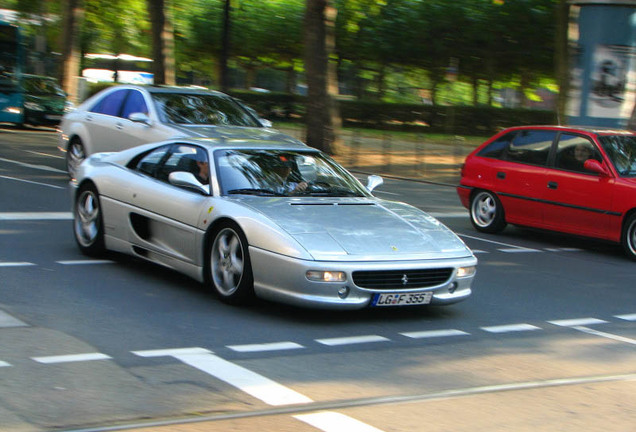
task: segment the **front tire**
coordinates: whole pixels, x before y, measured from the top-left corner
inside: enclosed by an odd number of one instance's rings
[[[235,305],[244,304],[252,300],[254,296],[253,285],[253,277],[248,249],[248,244],[244,234],[236,224],[229,222],[225,222],[216,228],[212,234],[209,248],[207,252],[207,281],[212,284],[215,291],[223,302]]]
[[[104,236],[104,228],[99,195],[96,188],[92,185],[81,186],[73,207],[73,229],[76,241],[81,252],[86,255],[95,257],[103,255],[105,251]]]
[[[624,224],[621,239],[621,243],[624,249],[627,254],[631,259],[636,260],[636,214],[631,214],[626,220]]]
[[[496,195],[488,191],[478,191],[471,197],[470,212],[471,222],[477,231],[488,233],[497,233],[504,229],[506,225],[503,207]]]
[[[85,149],[82,142],[79,138],[75,137],[70,142],[67,149],[66,160],[67,171],[70,178],[75,180],[78,168],[81,163],[86,157]]]

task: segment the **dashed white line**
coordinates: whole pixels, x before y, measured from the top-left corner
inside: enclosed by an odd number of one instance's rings
[[[492,333],[503,333],[514,332],[529,331],[540,330],[541,328],[533,325],[524,323],[519,323],[521,324],[516,324],[504,325],[485,327],[481,327],[481,329],[487,332]]]
[[[391,340],[388,338],[376,335],[366,335],[364,336],[357,336],[336,338],[316,339],[316,343],[317,342],[324,345],[333,346],[337,346],[353,344],[358,344],[380,342],[386,342]]]
[[[339,432],[343,431],[352,432],[381,432],[381,430],[360,421],[336,412],[318,412],[306,414],[292,416],[295,418],[319,429],[325,432]]]
[[[559,326],[567,327],[582,326],[607,323],[607,321],[602,320],[594,318],[581,318],[577,319],[561,320],[551,321],[547,321],[551,324]]]
[[[111,260],[64,260],[62,261],[55,261],[59,264],[64,265],[84,265],[105,264],[111,264],[115,262]]]
[[[528,248],[514,247],[516,248],[504,248],[498,249],[499,251],[507,253],[526,253],[543,252],[540,250]]]
[[[636,345],[636,340],[621,336],[599,331],[595,330],[582,326],[574,326],[573,329],[589,334],[602,337],[613,340],[630,344]]]
[[[28,180],[19,178],[0,175],[0,178],[2,178],[20,182],[32,184],[58,189],[64,189],[64,187],[62,187],[45,183]]]
[[[5,312],[0,310],[0,328],[11,327],[23,327],[28,326],[27,324],[20,320]]]
[[[0,220],[8,220],[12,221],[27,220],[73,220],[72,212],[2,212],[0,215]]]
[[[429,338],[448,337],[452,336],[469,335],[469,333],[460,330],[452,329],[447,329],[443,330],[435,330],[427,331],[411,332],[399,333],[404,336],[415,339]]]
[[[36,362],[46,364],[62,363],[77,362],[88,361],[103,360],[107,360],[112,358],[107,355],[100,353],[83,353],[85,354],[63,355],[56,356],[36,357],[31,358]]]
[[[255,344],[239,345],[230,345],[226,347],[237,352],[258,352],[273,351],[282,350],[301,349],[305,347],[301,345],[293,342],[278,342],[274,343]]]
[[[270,405],[278,406],[292,404],[304,404],[313,402],[311,399],[263,376],[214,355],[211,351],[200,348],[192,348],[190,349],[183,349],[152,351],[138,351],[133,353],[143,357],[171,356],[182,362],[219,379]]]
[[[0,361],[0,367],[8,367],[13,366],[9,363],[4,361]]]
[[[31,266],[35,266],[36,264],[28,262],[0,262],[0,267],[20,267]]]
[[[58,173],[62,173],[66,174],[66,171],[61,170],[51,167],[43,165],[37,165],[25,163],[13,160],[8,159],[0,158],[0,161],[10,163],[17,164],[17,165],[29,168]]]
[[[636,321],[636,314],[627,314],[625,315],[616,315],[615,317],[619,319],[630,321]]]

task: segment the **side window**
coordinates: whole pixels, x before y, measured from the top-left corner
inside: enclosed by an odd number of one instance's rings
[[[503,136],[492,142],[483,149],[478,153],[479,156],[498,159],[502,158],[503,154],[516,134],[516,132],[512,132]]]
[[[590,140],[582,136],[564,133],[560,135],[557,147],[555,162],[555,167],[567,170],[592,174],[592,173],[584,169],[584,162],[589,159],[594,159],[600,162],[602,160],[599,152]]]
[[[550,150],[556,134],[556,131],[532,130],[523,130],[516,136],[508,149],[507,155],[507,159],[511,161],[535,165],[545,165],[547,161]]]
[[[124,89],[122,90],[114,91],[103,98],[95,105],[91,108],[90,112],[114,116],[118,116],[121,109],[122,102],[123,102],[125,97],[129,90]]]
[[[158,168],[170,149],[170,145],[166,145],[158,148],[152,151],[141,158],[137,163],[133,165],[133,169],[140,172],[153,177],[156,175]]]
[[[148,108],[145,101],[142,93],[136,90],[130,90],[128,97],[126,99],[123,109],[121,117],[128,119],[130,114],[140,112],[148,115]]]

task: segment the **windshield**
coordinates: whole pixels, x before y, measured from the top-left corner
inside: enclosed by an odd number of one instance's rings
[[[369,192],[348,172],[329,157],[318,152],[259,150],[224,150],[216,152],[215,157],[216,168],[222,195],[296,196],[360,197],[370,196]]]
[[[262,126],[246,109],[233,99],[225,96],[210,94],[159,93],[153,93],[152,96],[156,104],[162,123],[169,123],[199,125],[210,125],[256,127]]]
[[[610,136],[600,136],[599,139],[603,148],[621,177],[632,177],[636,176],[636,136],[628,135],[612,135]]]

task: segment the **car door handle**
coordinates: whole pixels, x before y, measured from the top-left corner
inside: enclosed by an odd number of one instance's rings
[[[504,172],[497,172],[496,176],[498,179],[502,179],[502,180],[506,178],[506,173]]]
[[[123,125],[120,123],[116,123],[116,129],[120,130],[123,129]]]
[[[553,181],[551,181],[547,183],[547,187],[550,189],[557,189],[558,187],[558,183]]]
[[[90,121],[88,122],[92,121],[92,116],[88,115],[87,117],[86,115],[86,121]]]

